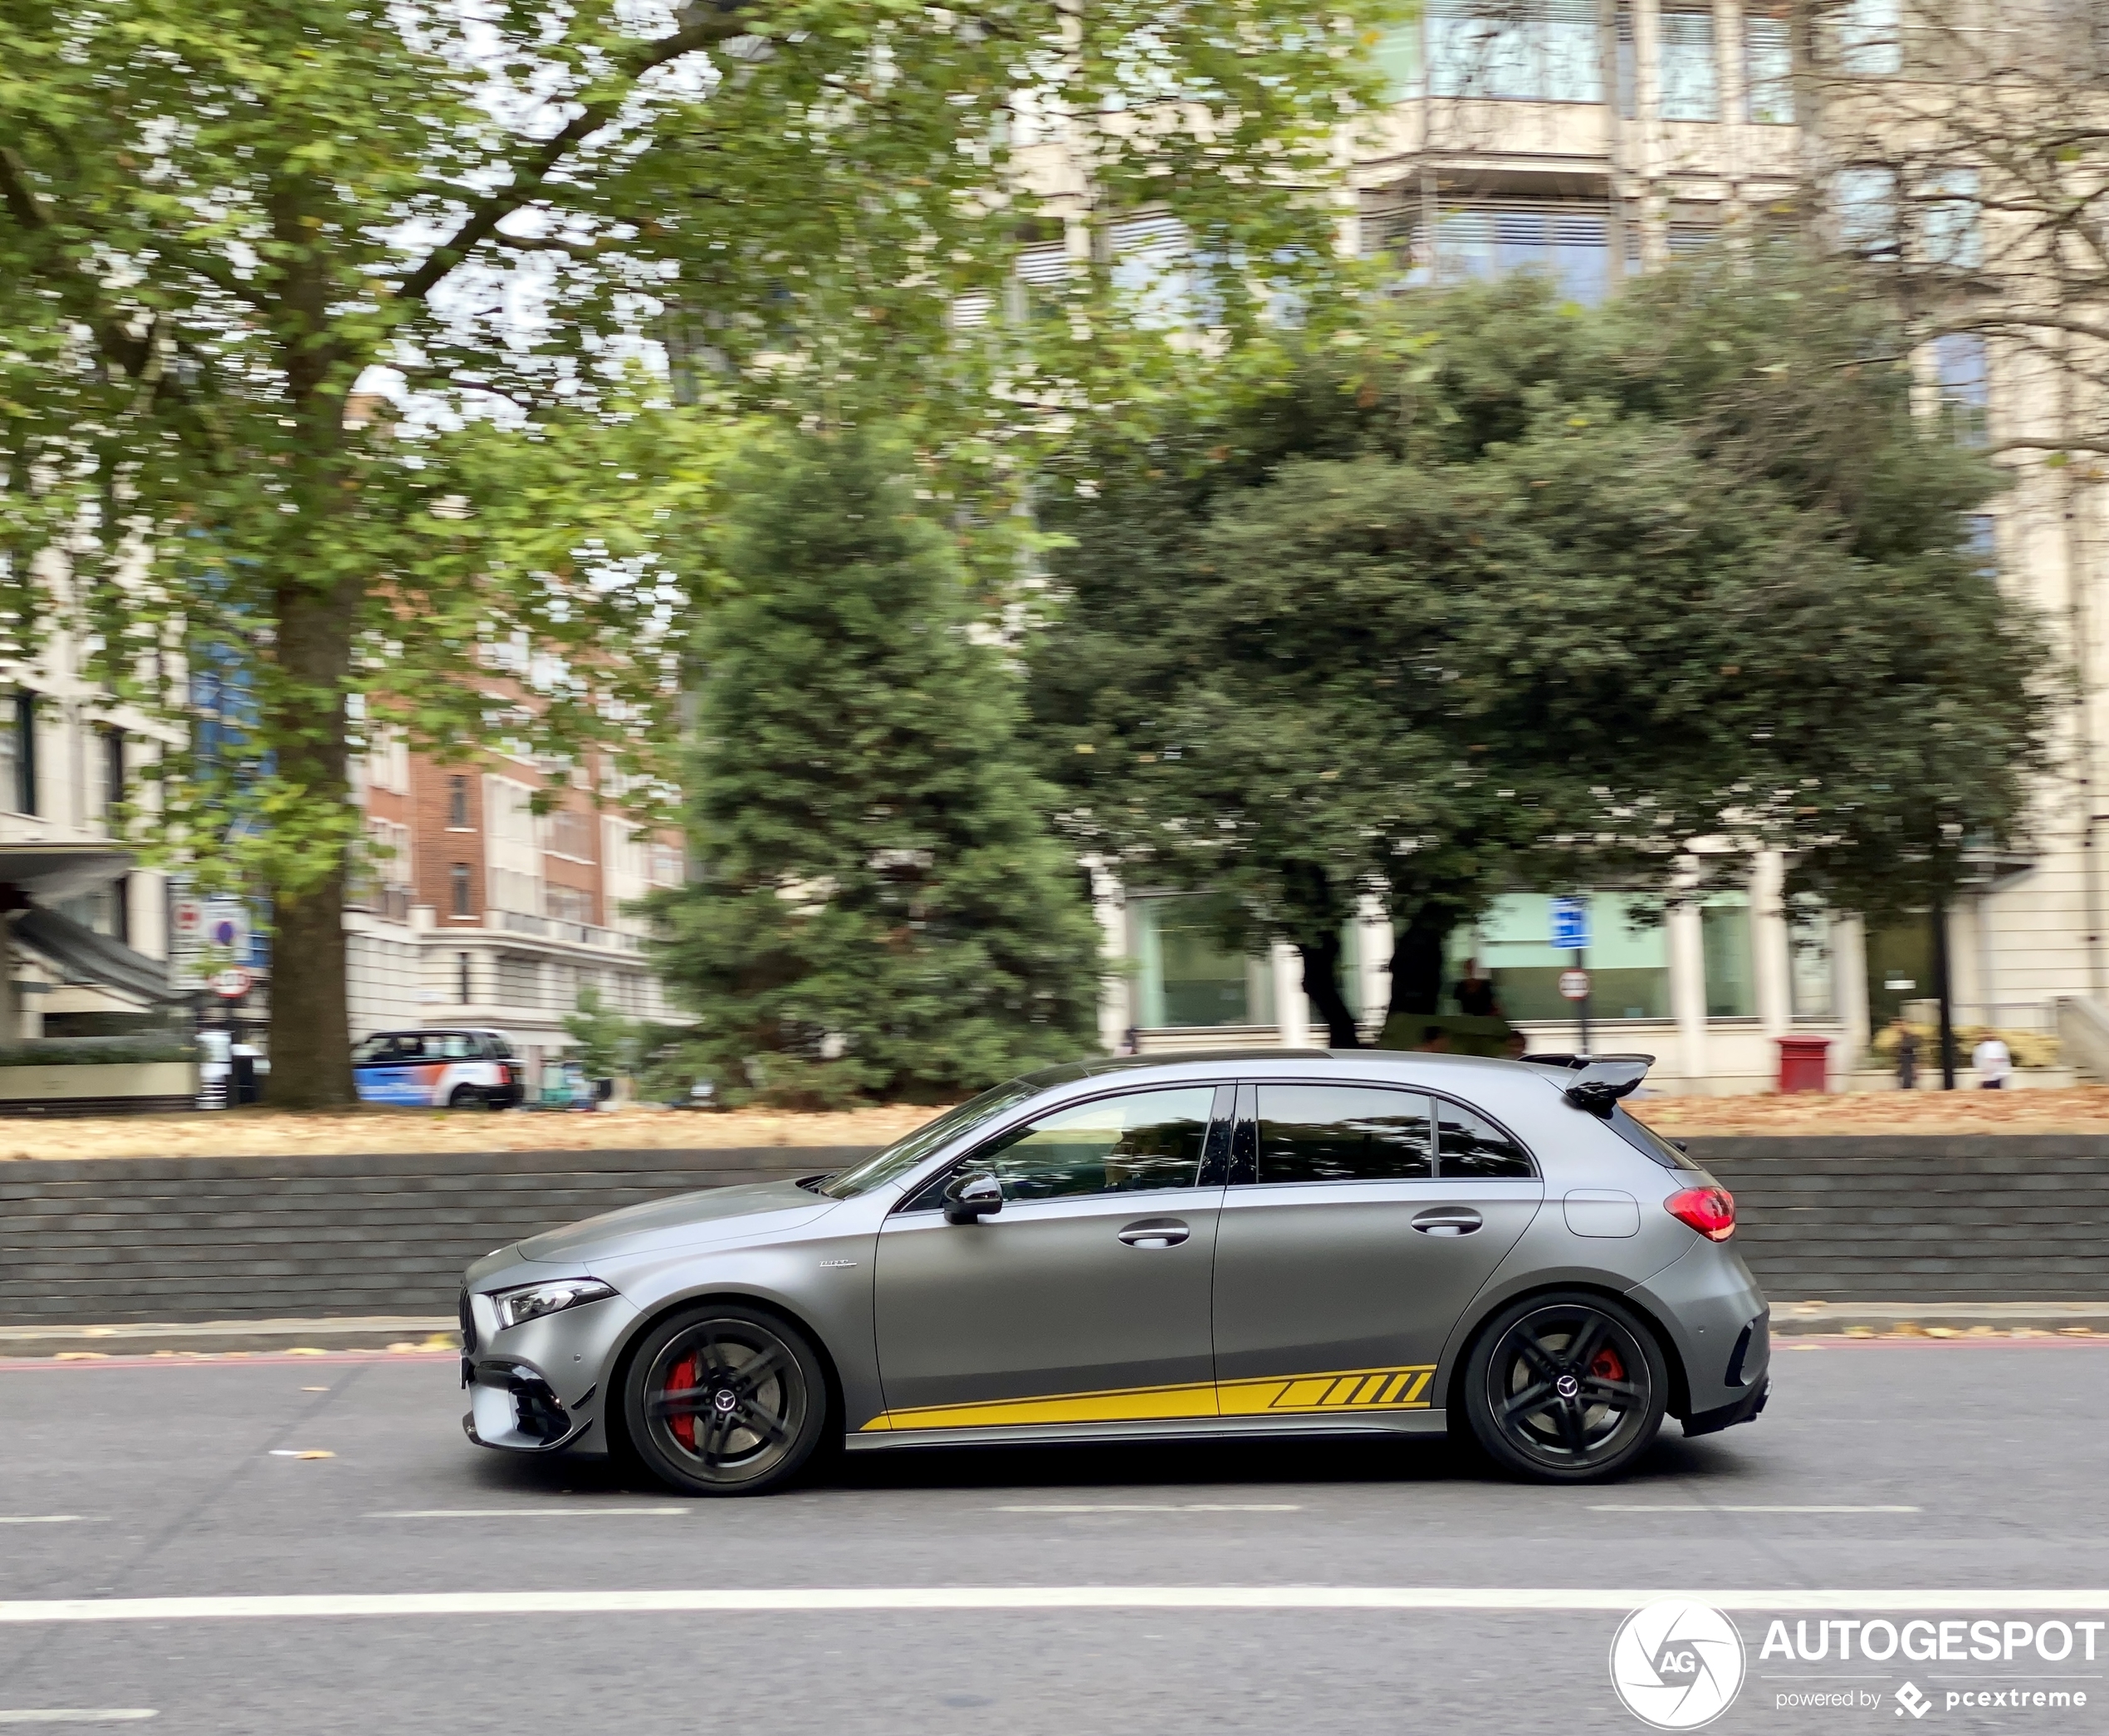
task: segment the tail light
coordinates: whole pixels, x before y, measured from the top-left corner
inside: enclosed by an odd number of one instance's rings
[[[1735,1205],[1731,1193],[1716,1186],[1686,1189],[1665,1200],[1665,1207],[1672,1215],[1713,1241],[1724,1241],[1734,1234],[1735,1220]]]

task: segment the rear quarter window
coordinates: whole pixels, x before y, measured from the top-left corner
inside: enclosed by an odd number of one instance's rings
[[[1704,1173],[1703,1168],[1682,1150],[1632,1116],[1622,1104],[1614,1105],[1609,1125],[1629,1145],[1667,1170]]]

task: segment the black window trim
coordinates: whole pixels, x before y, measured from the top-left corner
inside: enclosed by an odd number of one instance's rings
[[[1237,1114],[1227,1186],[1233,1187],[1357,1187],[1407,1182],[1407,1177],[1260,1182],[1257,1176],[1258,1133],[1258,1090],[1263,1086],[1320,1086],[1396,1090],[1451,1104],[1483,1119],[1517,1147],[1531,1165],[1530,1176],[1434,1176],[1412,1179],[1408,1185],[1517,1183],[1544,1184],[1544,1172],[1533,1149],[1493,1114],[1440,1088],[1406,1082],[1343,1078],[1337,1074],[1330,1078],[1266,1078],[1239,1082]]]
[[[937,1167],[904,1186],[900,1200],[888,1210],[888,1217],[921,1217],[937,1212],[942,1208],[913,1205],[937,1183],[956,1174],[984,1150],[1043,1115],[1126,1096],[1165,1090],[1211,1088],[1215,1093],[1200,1172],[1192,1187],[1141,1190],[1120,1194],[1123,1198],[1193,1194],[1222,1186],[1230,1169],[1230,1148],[1236,1122],[1234,1107],[1236,1086],[1231,1082],[1208,1078],[1139,1085],[1131,1077],[1117,1087],[1071,1098],[1051,1107],[1030,1100],[1019,1107],[1024,1113],[993,1130],[982,1130],[970,1150],[940,1161]],[[1065,1200],[1108,1197],[1103,1194],[1061,1196],[1051,1201],[1006,1202],[1006,1210],[1016,1205],[1055,1204]]]

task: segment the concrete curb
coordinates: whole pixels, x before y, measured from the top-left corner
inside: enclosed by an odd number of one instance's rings
[[[2109,1332],[2109,1302],[1933,1303],[1773,1302],[1770,1328],[1774,1337],[1871,1330],[1884,1333],[1969,1329]]]
[[[420,1349],[459,1348],[458,1324],[450,1318],[374,1316],[319,1318],[287,1318],[178,1323],[129,1323],[110,1325],[30,1327],[0,1327],[0,1358],[146,1355],[157,1352],[222,1352],[233,1351],[388,1349],[402,1343]]]

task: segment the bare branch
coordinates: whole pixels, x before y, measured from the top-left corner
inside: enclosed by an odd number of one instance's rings
[[[510,183],[477,203],[455,232],[408,276],[396,296],[400,301],[423,301],[484,241],[494,236],[502,219],[529,203],[550,173],[582,144],[611,122],[619,111],[619,102],[606,98],[586,104],[558,133],[513,167]],[[647,45],[623,69],[632,84],[655,68],[744,33],[735,9],[728,8],[685,24],[678,32]]]

